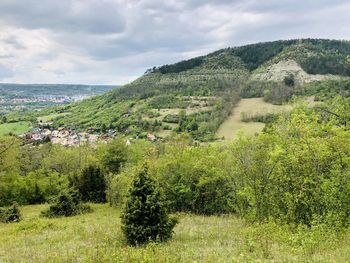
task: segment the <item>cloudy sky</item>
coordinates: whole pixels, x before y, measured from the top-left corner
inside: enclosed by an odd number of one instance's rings
[[[225,47],[272,40],[296,38],[319,38],[350,39],[350,0],[344,0],[185,0],[39,0],[0,0],[0,82],[27,83],[74,83],[97,84],[124,84],[138,77],[149,67],[174,62],[210,52]]]

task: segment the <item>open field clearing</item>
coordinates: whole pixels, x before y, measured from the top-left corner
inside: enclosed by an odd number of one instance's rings
[[[218,129],[217,136],[220,138],[224,137],[225,140],[230,140],[234,139],[238,132],[242,131],[241,132],[247,135],[253,135],[259,132],[264,128],[265,124],[258,122],[243,122],[241,119],[242,112],[248,115],[275,113],[287,110],[291,107],[287,105],[284,106],[267,103],[261,98],[250,98],[248,99],[242,99],[233,110],[231,114]]]
[[[94,212],[87,214],[68,218],[48,219],[39,217],[40,211],[44,210],[44,205],[29,206],[23,207],[24,220],[20,223],[6,224],[0,224],[0,262],[346,262],[350,254],[350,233],[344,233],[336,238],[331,232],[322,232],[320,228],[291,234],[288,230],[272,225],[252,226],[233,216],[212,216],[208,217],[184,214],[179,215],[180,222],[176,227],[173,239],[167,243],[161,244],[151,244],[137,248],[125,246],[120,228],[119,210],[106,205],[93,205]]]
[[[6,135],[10,133],[17,134],[21,134],[27,132],[31,127],[30,123],[28,122],[18,122],[14,123],[10,123],[0,124],[0,137]]]
[[[60,116],[65,116],[69,114],[70,113],[54,113],[49,115],[38,117],[38,121],[41,122],[49,122],[56,118]]]

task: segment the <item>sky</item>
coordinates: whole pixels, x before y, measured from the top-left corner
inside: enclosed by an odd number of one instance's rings
[[[142,75],[148,68],[172,63],[214,51],[218,49],[253,43],[283,39],[310,38],[350,39],[350,0],[215,0],[59,0],[0,0],[0,82],[21,83],[61,83],[84,84],[125,84]]]

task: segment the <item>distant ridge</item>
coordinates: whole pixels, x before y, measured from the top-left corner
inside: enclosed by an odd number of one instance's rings
[[[150,132],[155,133],[162,137],[169,135],[173,132],[190,132],[194,138],[204,141],[214,139],[216,130],[230,113],[233,106],[238,102],[241,97],[260,97],[268,93],[274,103],[281,103],[287,100],[294,94],[301,94],[302,87],[308,83],[323,81],[348,81],[350,74],[350,42],[345,40],[309,39],[294,39],[252,44],[219,50],[206,55],[182,61],[169,65],[165,65],[148,69],[145,74],[129,84],[89,99],[63,107],[56,111],[63,113],[53,120],[55,126],[75,126],[82,130],[93,127],[100,130],[113,129],[122,134],[140,135]],[[340,86],[347,87],[347,83]]]

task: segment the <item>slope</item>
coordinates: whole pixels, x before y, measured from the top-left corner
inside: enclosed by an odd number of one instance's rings
[[[350,75],[350,43],[345,41],[314,39],[305,39],[301,40],[289,40],[260,43],[238,47],[222,49],[207,55],[183,61],[170,65],[150,68],[143,76],[119,89],[76,103],[66,106],[35,113],[35,117],[60,113],[53,121],[53,127],[65,126],[81,130],[94,128],[103,132],[108,129],[113,129],[120,133],[132,135],[144,136],[148,131],[160,135],[168,135],[172,132],[189,132],[195,139],[206,141],[215,139],[215,132],[230,113],[241,97],[262,97],[268,90],[270,98],[277,94],[289,95],[279,100],[272,98],[271,102],[280,103],[289,99],[291,95],[301,90],[305,83],[324,80],[338,80],[347,79]],[[282,82],[292,74],[293,87],[277,84]],[[27,119],[22,116],[21,120]]]

